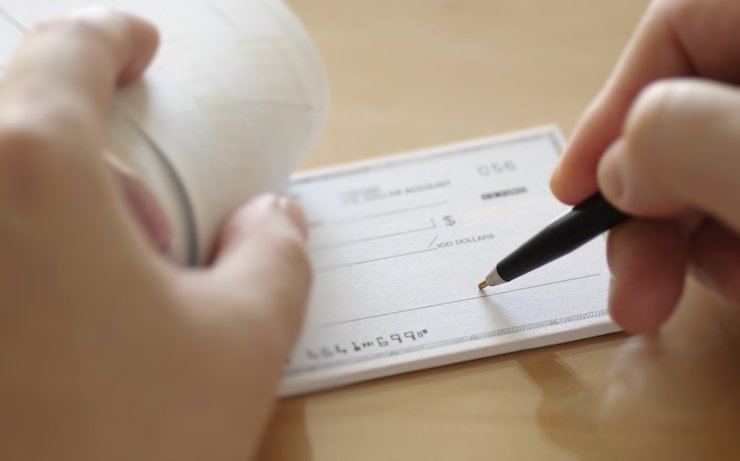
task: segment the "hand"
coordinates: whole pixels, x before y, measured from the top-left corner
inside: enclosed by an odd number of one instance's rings
[[[30,33],[7,68],[0,85],[0,409],[0,459],[27,460],[55,459],[60,460],[242,460],[253,454],[266,421],[285,360],[297,333],[311,280],[304,246],[305,222],[300,210],[288,200],[267,195],[254,200],[234,215],[220,237],[212,267],[192,271],[174,266],[159,255],[141,227],[135,222],[102,155],[104,120],[114,86],[136,80],[153,56],[157,41],[156,29],[141,20],[108,10],[95,10],[43,23]]]
[[[740,3],[733,0],[664,0],[654,2],[648,10],[612,75],[577,127],[552,179],[553,192],[563,201],[573,204],[585,199],[599,188],[610,202],[622,210],[640,218],[615,228],[609,235],[608,258],[614,277],[609,309],[615,321],[629,332],[648,332],[657,329],[672,313],[680,298],[689,268],[702,281],[733,301],[740,302],[740,181],[736,178],[740,164],[740,90],[735,86],[740,80]]]

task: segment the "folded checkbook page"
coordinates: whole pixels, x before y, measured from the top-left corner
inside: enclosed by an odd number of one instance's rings
[[[482,357],[569,341],[616,331],[605,310],[609,277],[603,240],[598,238],[570,255],[509,283],[479,291],[476,285],[500,259],[567,209],[553,198],[548,187],[550,173],[563,145],[557,128],[547,127],[514,134],[430,149],[295,176],[284,190],[302,204],[312,224],[309,245],[315,280],[302,333],[286,366],[280,394],[286,396]],[[280,0],[57,0],[0,0],[0,71],[29,26],[40,19],[96,3],[128,9],[154,21],[161,29],[162,43],[156,60],[141,81],[117,95],[114,114],[124,114],[130,125],[112,124],[109,133],[118,155],[130,150],[127,164],[138,173],[147,174],[148,147],[143,138],[158,146],[179,180],[193,210],[192,232],[198,245],[190,248],[179,239],[181,260],[193,260],[206,253],[213,236],[232,209],[258,191],[282,189],[292,168],[310,147],[323,121],[326,101],[320,60],[299,23]],[[167,188],[155,181],[146,181],[162,204],[168,204]]]
[[[603,238],[598,238],[571,254],[511,282],[481,291],[476,287],[497,261],[568,209],[553,197],[548,187],[549,177],[562,148],[562,139],[556,127],[544,128],[400,155],[295,176],[286,191],[302,204],[312,224],[308,247],[316,277],[303,331],[286,367],[280,394],[292,395],[395,374],[600,335],[618,330],[609,318],[606,306],[609,278]]]

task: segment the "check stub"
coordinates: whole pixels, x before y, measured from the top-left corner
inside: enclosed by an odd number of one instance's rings
[[[311,232],[308,245],[314,271],[314,285],[302,333],[285,368],[280,394],[287,396],[405,372],[604,334],[618,329],[609,319],[606,304],[609,279],[603,238],[598,238],[571,254],[511,282],[481,291],[476,286],[500,259],[568,209],[553,197],[548,187],[550,174],[562,148],[562,139],[556,127],[544,128],[378,159],[299,175],[292,179],[286,191],[303,205],[310,222]]]

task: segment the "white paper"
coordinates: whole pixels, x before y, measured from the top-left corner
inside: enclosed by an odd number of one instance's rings
[[[547,128],[454,145],[296,176],[287,189],[304,207],[311,222],[310,252],[315,274],[315,283],[303,331],[285,371],[280,394],[286,396],[456,362],[604,334],[618,330],[609,318],[606,305],[609,278],[603,240],[598,238],[568,256],[506,284],[480,291],[476,286],[501,258],[566,210],[549,192],[548,180],[561,148],[561,137],[556,128]]]

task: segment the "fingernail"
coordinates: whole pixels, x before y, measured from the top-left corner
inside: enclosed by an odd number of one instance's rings
[[[305,240],[308,236],[308,222],[304,213],[297,203],[287,197],[279,197],[277,201],[277,208],[291,220],[301,232],[301,233]]]
[[[598,168],[598,176],[599,188],[602,193],[611,203],[618,203],[624,194],[624,180],[622,166],[622,161],[623,157],[622,152],[622,143],[619,140],[609,147],[600,160]]]

